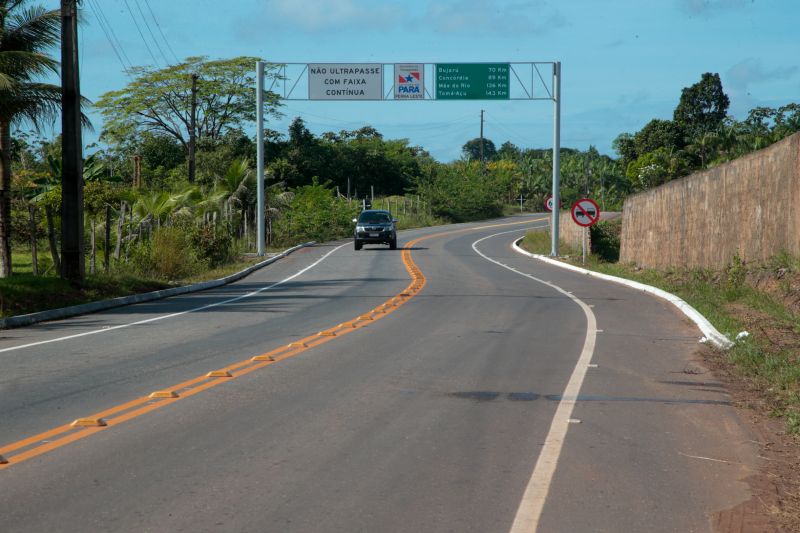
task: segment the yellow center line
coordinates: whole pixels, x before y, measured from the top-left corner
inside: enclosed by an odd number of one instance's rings
[[[264,353],[230,365],[218,370],[230,372],[231,377],[210,377],[204,374],[161,390],[178,392],[178,397],[153,398],[144,396],[91,415],[88,419],[103,419],[107,425],[96,427],[75,427],[70,424],[65,424],[10,444],[0,447],[0,457],[4,457],[7,463],[0,463],[1,470],[82,439],[150,412],[280,361],[290,358],[352,332],[389,315],[407,303],[425,287],[427,279],[411,258],[411,251],[417,243],[433,238],[470,231],[538,222],[547,219],[540,218],[531,220],[460,229],[423,236],[408,242],[402,250],[402,260],[412,282],[402,291],[370,311],[348,321]],[[25,450],[10,456],[6,455],[21,449]],[[49,440],[65,433],[61,438]],[[256,358],[269,358],[260,360]]]

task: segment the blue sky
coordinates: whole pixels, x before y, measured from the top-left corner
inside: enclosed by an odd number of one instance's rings
[[[800,10],[799,0],[408,0],[403,2],[356,0],[84,0],[85,23],[80,28],[82,92],[93,101],[106,91],[121,88],[128,80],[96,16],[100,7],[131,63],[138,65],[154,63],[145,41],[160,65],[165,63],[154,40],[168,58],[201,55],[217,58],[250,55],[281,62],[409,62],[562,61],[562,146],[585,148],[593,144],[602,152],[612,154],[611,143],[620,132],[634,132],[652,118],[670,118],[682,88],[698,81],[702,72],[718,72],[731,99],[731,114],[741,119],[755,105],[777,106],[800,99],[800,40],[797,33]],[[445,162],[459,157],[462,144],[479,134],[479,110],[486,109],[485,135],[498,146],[507,139],[525,148],[552,146],[552,104],[546,101],[388,102],[291,102],[284,107],[285,119],[271,121],[267,126],[283,132],[291,119],[299,114],[314,133],[353,129],[369,123],[390,138],[407,138]],[[101,129],[101,119],[94,114],[95,128]],[[45,0],[46,7],[57,7],[55,0]],[[138,21],[143,38],[132,20]]]

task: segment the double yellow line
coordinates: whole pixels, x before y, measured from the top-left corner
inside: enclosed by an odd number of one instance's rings
[[[387,316],[409,301],[425,286],[426,279],[411,257],[409,249],[421,239],[417,239],[408,243],[402,251],[402,260],[411,277],[411,282],[404,290],[375,308],[348,321],[272,350],[208,373],[91,415],[13,443],[0,447],[0,470],[51,451],[148,413],[278,362],[290,358],[368,325]]]
[[[402,291],[368,312],[348,321],[272,350],[225,367],[174,385],[170,387],[110,408],[32,436],[0,447],[0,471],[34,457],[41,455],[138,417],[283,360],[290,358],[342,336],[349,334],[387,316],[405,304],[423,289],[427,279],[411,258],[411,251],[416,244],[425,240],[450,234],[495,227],[523,224],[543,220],[535,219],[522,222],[499,224],[450,231],[421,237],[408,242],[402,251],[402,261],[411,278],[410,284]]]

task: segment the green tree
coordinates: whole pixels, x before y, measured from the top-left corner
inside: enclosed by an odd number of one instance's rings
[[[28,6],[26,0],[0,0],[0,277],[10,277],[12,273],[11,252],[11,169],[13,144],[11,134],[12,125],[26,120],[37,126],[44,120],[54,118],[59,110],[61,102],[61,87],[36,81],[40,76],[57,73],[58,63],[45,53],[59,41],[60,17],[58,10],[48,10],[40,6]]]
[[[476,138],[469,141],[462,146],[462,154],[470,161],[480,161],[481,149],[481,138]],[[489,139],[483,137],[483,157],[484,161],[493,160],[497,154],[496,148],[493,142]]]
[[[800,131],[800,104],[794,103],[790,103],[778,109],[774,120],[775,124],[774,129],[777,133],[780,139],[797,132]]]
[[[497,152],[497,156],[499,159],[503,159],[516,160],[520,158],[521,152],[519,148],[510,141],[507,141],[502,144],[500,148]]]
[[[688,174],[692,169],[691,161],[684,151],[673,151],[661,147],[653,151],[644,154],[628,165],[626,174],[633,189],[638,191],[647,189],[661,185],[671,180]]]
[[[137,67],[131,71],[134,78],[124,89],[105,93],[97,103],[106,123],[101,139],[114,143],[132,143],[142,132],[171,137],[181,144],[187,153],[190,134],[192,90],[192,75],[198,75],[197,86],[196,134],[198,142],[206,138],[216,141],[232,130],[241,128],[245,123],[251,123],[256,119],[255,93],[252,88],[255,84],[254,67],[257,57],[238,57],[230,59],[210,60],[204,57],[189,57],[183,62],[160,69]],[[278,117],[279,96],[266,90],[264,98],[267,113]],[[266,65],[266,78],[277,78],[277,65]]]
[[[627,165],[638,157],[638,155],[635,143],[635,136],[629,133],[622,133],[613,140],[612,147],[621,158],[624,167],[627,167]]]
[[[686,132],[690,139],[699,138],[704,133],[717,131],[725,119],[730,102],[728,96],[724,93],[719,74],[715,73],[703,73],[699,82],[683,89],[681,95],[679,103],[674,112],[673,120]]]
[[[634,135],[634,144],[637,156],[653,151],[659,148],[664,148],[668,150],[675,150],[683,148],[685,133],[678,122],[667,120],[654,119],[649,122],[638,132]]]
[[[157,135],[150,132],[144,132],[140,138],[137,152],[141,155],[143,168],[152,170],[159,169],[169,170],[182,165],[185,159],[185,153],[183,148],[177,140],[173,137],[165,135]]]

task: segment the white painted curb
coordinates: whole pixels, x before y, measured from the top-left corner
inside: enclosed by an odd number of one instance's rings
[[[311,241],[293,247],[231,275],[218,279],[166,289],[105,300],[96,301],[63,308],[54,309],[23,315],[19,315],[0,319],[0,330],[26,326],[45,321],[61,319],[132,304],[156,300],[178,295],[210,289],[234,282],[261,268],[287,256],[298,249],[315,245],[317,241]]]
[[[597,278],[621,284],[640,291],[648,293],[663,299],[674,305],[697,326],[708,340],[715,346],[721,349],[726,350],[734,346],[733,342],[715,328],[699,311],[677,296],[668,292],[649,285],[634,281],[589,270],[555,260],[542,255],[529,253],[519,246],[520,238],[513,243],[512,248],[519,253],[565,269],[570,270]]]

